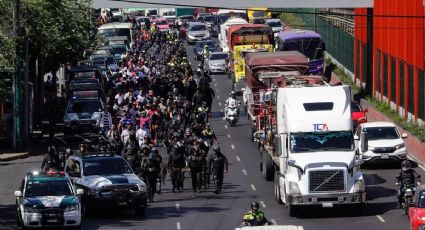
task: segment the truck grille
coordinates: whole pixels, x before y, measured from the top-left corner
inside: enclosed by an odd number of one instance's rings
[[[341,192],[345,191],[345,180],[344,171],[342,170],[320,170],[316,171],[310,171],[309,174],[309,191],[312,192],[329,192],[336,191]]]
[[[376,148],[372,151],[375,153],[391,153],[395,151],[395,147],[378,147],[380,148]]]

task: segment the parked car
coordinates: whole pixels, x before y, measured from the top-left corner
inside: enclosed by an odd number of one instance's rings
[[[205,60],[204,65],[204,69],[209,75],[217,73],[226,73],[227,71],[227,64],[228,54],[223,52],[211,52],[207,60]]]
[[[206,24],[198,22],[191,22],[190,24],[189,22],[188,32],[187,30],[186,39],[188,44],[192,44],[197,41],[210,39],[210,34],[209,30],[206,25]]]
[[[15,191],[17,210],[17,225],[23,229],[32,228],[39,228],[44,229],[50,227],[68,227],[81,229],[81,204],[79,196],[85,192],[81,189],[75,189],[69,178],[58,172],[52,171],[44,173],[35,172],[28,173],[22,181],[19,190]]]
[[[84,188],[84,195],[82,198],[82,204],[87,214],[91,214],[98,205],[106,205],[105,208],[123,207],[132,208],[137,215],[144,216],[147,205],[146,185],[134,172],[126,160],[122,157],[114,154],[98,153],[89,153],[82,156],[72,156],[68,158],[65,169],[65,174],[71,178],[77,188]]]
[[[358,102],[352,101],[351,103],[352,115],[353,125],[354,129],[352,130],[356,130],[358,126],[359,125],[367,122],[367,118],[366,114],[368,111],[368,109],[363,110],[361,106]]]
[[[218,51],[218,46],[214,41],[210,40],[204,40],[200,41],[197,41],[193,47],[193,49],[195,56],[195,60],[200,60],[202,57],[202,53],[205,45],[208,45],[208,49],[211,53],[212,52]]]
[[[415,203],[407,205],[409,206],[408,211],[408,215],[410,230],[416,230],[425,229],[425,185],[422,185],[418,187],[417,186],[414,198],[414,202]]]
[[[355,133],[354,139],[358,148],[359,154],[361,155],[364,162],[367,163],[383,160],[386,161],[388,160],[399,161],[405,160],[407,156],[407,149],[403,138],[407,138],[407,133],[400,134],[399,130],[395,124],[391,122],[368,122],[366,123],[360,124]]]

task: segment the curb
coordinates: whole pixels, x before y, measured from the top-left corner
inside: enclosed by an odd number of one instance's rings
[[[6,162],[15,160],[19,159],[23,159],[27,158],[31,156],[31,153],[30,152],[27,152],[18,154],[8,157],[4,157],[4,158],[0,156],[0,162]]]

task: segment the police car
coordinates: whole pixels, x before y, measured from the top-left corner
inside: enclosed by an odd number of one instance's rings
[[[70,177],[76,187],[84,190],[84,195],[82,198],[83,212],[88,215],[93,211],[94,206],[105,204],[109,208],[113,205],[115,206],[133,208],[137,215],[144,216],[147,205],[146,185],[133,171],[129,164],[123,157],[111,153],[89,153],[82,156],[69,156],[65,169],[65,174]]]
[[[81,229],[81,209],[80,200],[78,196],[83,194],[84,191],[80,189],[75,190],[69,178],[58,172],[50,171],[46,173],[33,172],[26,175],[22,182],[19,190],[15,191],[17,210],[17,225],[23,228],[40,228],[44,229],[48,227],[71,227],[77,229]]]

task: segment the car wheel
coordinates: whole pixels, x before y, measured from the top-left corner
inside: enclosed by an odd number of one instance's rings
[[[142,217],[144,217],[146,212],[146,207],[136,207],[135,210],[136,215]]]

